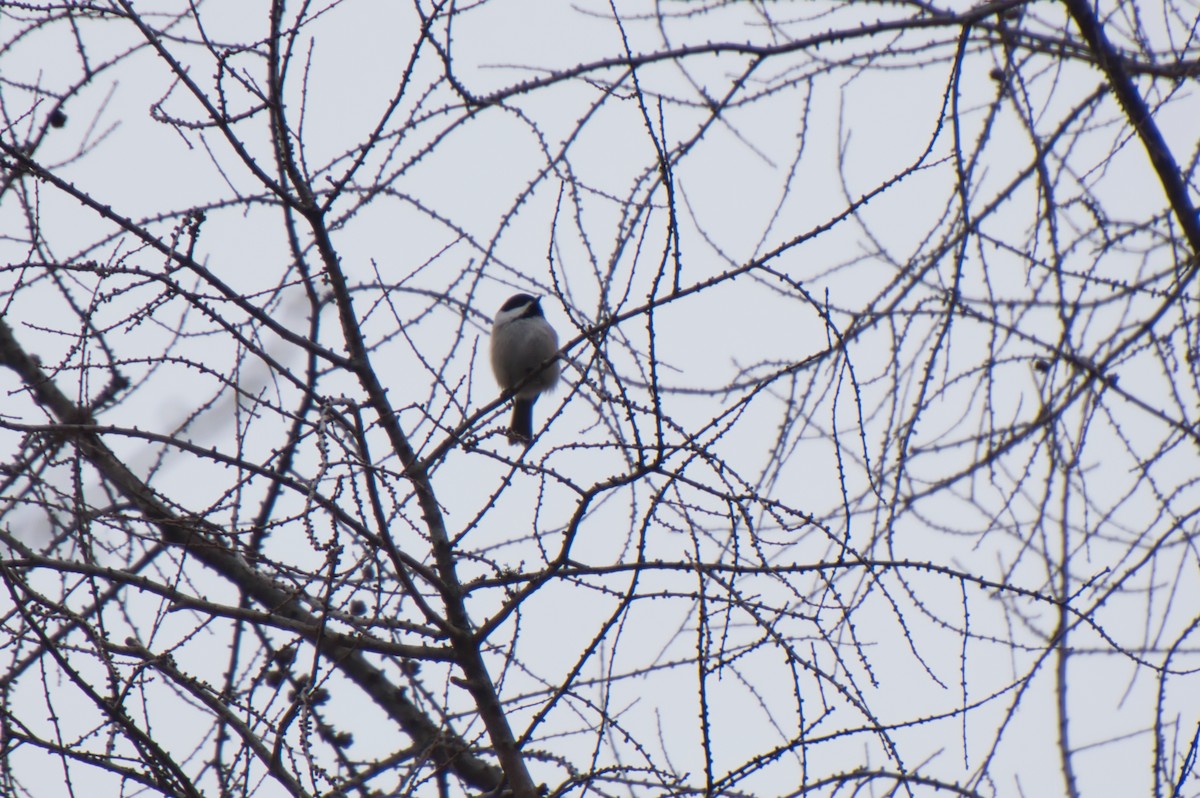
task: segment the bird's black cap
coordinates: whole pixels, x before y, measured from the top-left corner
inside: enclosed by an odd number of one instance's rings
[[[522,293],[511,296],[502,306],[501,310],[505,311],[514,309],[528,303],[532,303],[536,304],[539,301],[537,297]]]
[[[501,307],[501,311],[511,311],[525,306],[525,310],[521,315],[522,318],[541,316],[543,315],[540,305],[540,298],[527,294],[522,293],[511,296]]]

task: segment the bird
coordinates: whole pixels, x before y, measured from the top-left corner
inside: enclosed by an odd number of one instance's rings
[[[556,332],[546,319],[540,305],[540,298],[519,292],[506,300],[493,321],[490,348],[490,358],[496,380],[503,391],[514,391],[513,409],[508,436],[511,444],[531,444],[533,436],[533,405],[542,393],[553,390],[560,376],[560,368],[557,356],[559,346]]]

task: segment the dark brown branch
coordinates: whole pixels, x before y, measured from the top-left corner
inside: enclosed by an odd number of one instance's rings
[[[1195,273],[1197,266],[1196,259],[1200,251],[1200,221],[1182,172],[1155,121],[1152,112],[1132,81],[1122,60],[1117,56],[1088,0],[1064,0],[1072,18],[1095,55],[1097,63],[1105,74],[1125,113],[1145,148],[1177,220],[1183,230],[1192,254],[1191,272]]]

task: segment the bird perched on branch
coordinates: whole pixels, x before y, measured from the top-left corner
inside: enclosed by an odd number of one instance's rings
[[[540,395],[554,388],[559,378],[560,369],[557,357],[558,341],[556,332],[544,317],[540,304],[540,298],[523,293],[514,295],[503,304],[493,323],[490,351],[492,368],[498,384],[504,391],[514,391],[513,410],[509,433],[510,443],[529,445],[533,437],[533,406]]]

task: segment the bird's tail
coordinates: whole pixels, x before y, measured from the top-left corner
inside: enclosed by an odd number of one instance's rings
[[[533,419],[532,410],[536,398],[532,399],[518,397],[513,400],[513,409],[509,433],[510,444],[522,444],[527,446],[532,442],[533,432]]]

